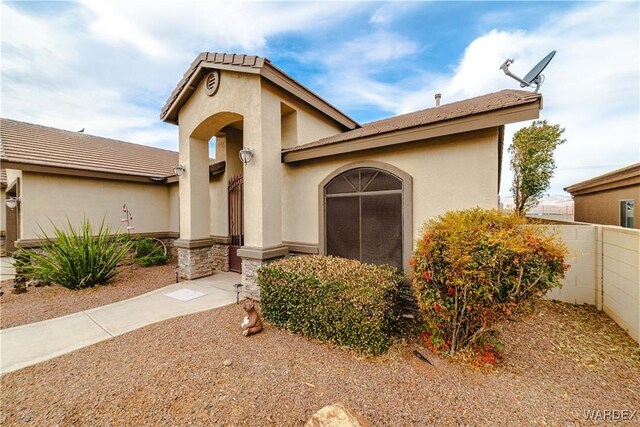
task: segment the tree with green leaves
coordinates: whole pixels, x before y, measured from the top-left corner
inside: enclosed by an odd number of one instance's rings
[[[551,179],[556,168],[554,157],[554,152],[558,146],[567,140],[561,138],[565,129],[557,125],[549,125],[545,119],[541,121],[535,121],[529,126],[521,129],[515,133],[512,143],[508,150],[511,156],[511,168],[513,172],[513,181],[511,191],[514,199],[515,211],[519,216],[524,216],[528,210],[536,206],[549,188]]]

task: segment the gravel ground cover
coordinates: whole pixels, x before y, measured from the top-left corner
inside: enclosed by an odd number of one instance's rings
[[[340,402],[360,413],[375,426],[505,425],[588,425],[584,410],[640,409],[640,353],[637,345],[605,315],[591,308],[542,301],[535,314],[503,326],[502,339],[506,346],[506,363],[494,369],[474,369],[459,359],[440,359],[421,349],[433,362],[433,367],[411,355],[416,344],[397,344],[387,356],[370,359],[267,326],[262,333],[248,338],[241,337],[240,322],[244,314],[240,306],[231,306],[159,323],[50,361],[1,376],[2,425],[179,425],[299,426],[324,405]],[[232,365],[222,365],[228,358]]]
[[[175,267],[171,265],[148,267],[134,266],[121,267],[120,273],[111,281],[107,285],[78,290],[71,290],[59,285],[40,287],[29,287],[28,292],[21,294],[12,294],[13,281],[2,281],[2,289],[4,293],[0,298],[0,328],[8,328],[66,315],[123,300],[175,283]]]

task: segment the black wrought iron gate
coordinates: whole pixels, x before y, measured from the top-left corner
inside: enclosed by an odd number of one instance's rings
[[[244,232],[243,228],[244,224],[243,211],[243,176],[241,175],[230,179],[228,187],[228,194],[229,234],[231,238],[231,242],[229,254],[229,270],[237,272],[242,272],[241,259],[237,254],[237,250],[244,245]]]

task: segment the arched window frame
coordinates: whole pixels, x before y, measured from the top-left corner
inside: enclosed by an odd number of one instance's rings
[[[391,174],[395,176],[402,181],[402,257],[403,269],[406,274],[410,271],[408,263],[413,251],[413,197],[412,193],[413,181],[411,176],[397,167],[386,163],[374,161],[360,161],[345,165],[335,170],[326,177],[319,185],[318,193],[319,201],[319,254],[327,255],[326,240],[325,219],[326,215],[325,194],[325,187],[335,178],[340,175],[353,169],[368,168],[378,169]]]

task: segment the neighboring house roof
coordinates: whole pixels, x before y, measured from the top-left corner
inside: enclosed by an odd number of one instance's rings
[[[640,163],[635,163],[620,169],[615,170],[575,184],[565,188],[564,190],[570,193],[574,196],[625,187],[633,185],[640,185]]]
[[[209,52],[204,52],[197,56],[169,97],[161,111],[160,117],[163,121],[178,124],[178,112],[188,99],[202,79],[212,69],[218,69],[255,74],[262,76],[342,125],[344,129],[353,129],[359,127],[358,123],[297,81],[275,66],[266,58],[251,55]]]
[[[531,117],[515,114],[511,117],[507,114],[491,122],[480,122],[463,127],[457,130],[452,129],[434,134],[436,136],[471,130],[478,128],[503,125],[509,123],[537,117],[539,110],[542,106],[542,94],[516,90],[501,91],[414,112],[372,122],[365,124],[360,128],[325,138],[306,144],[297,146],[282,150],[285,162],[291,161],[304,160],[308,158],[319,157],[315,155],[308,157],[300,152],[320,149],[329,146],[346,146],[342,152],[357,151],[356,143],[399,131],[432,128],[443,125],[457,119],[472,118],[483,114],[508,110],[520,111],[516,107],[527,107],[528,113]],[[372,148],[408,141],[394,140],[379,143]],[[415,136],[407,140],[412,142],[421,138]],[[352,148],[345,148],[349,143]]]
[[[2,161],[2,168],[41,171],[53,171],[52,168],[72,174],[103,177],[124,176],[136,177],[139,181],[150,181],[150,178],[165,178],[173,175],[173,169],[179,161],[177,152],[121,141],[2,118],[0,122],[0,161]]]
[[[3,168],[1,168],[0,171],[0,187],[2,187],[3,188],[7,186],[7,179],[6,170]]]

